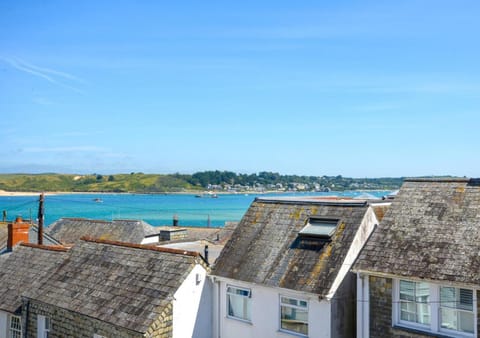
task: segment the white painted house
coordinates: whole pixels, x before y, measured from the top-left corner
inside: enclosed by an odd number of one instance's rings
[[[365,201],[334,199],[325,200],[311,199],[279,199],[256,199],[252,204],[237,227],[213,268],[211,278],[214,284],[213,295],[214,316],[213,338],[291,337],[352,337],[355,333],[355,277],[349,270],[366,240],[378,222],[372,203]]]

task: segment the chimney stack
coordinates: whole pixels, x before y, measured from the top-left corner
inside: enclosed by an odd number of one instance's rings
[[[22,217],[18,216],[17,217],[14,223],[8,223],[8,228],[7,251],[12,251],[12,248],[19,243],[22,242],[29,243],[29,227],[30,227],[29,223],[23,222]]]

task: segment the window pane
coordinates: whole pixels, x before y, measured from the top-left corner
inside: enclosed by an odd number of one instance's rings
[[[402,302],[400,306],[401,306],[401,320],[415,322],[416,318],[415,303],[411,302]]]
[[[292,305],[297,306],[298,304],[298,300],[290,298],[285,297],[281,297],[281,300],[282,304]]]
[[[401,280],[399,284],[400,312],[400,320],[407,321],[426,325],[430,325],[430,288],[429,283],[408,281]]]
[[[474,332],[474,327],[475,323],[473,309],[473,290],[450,287],[440,287],[440,298],[441,328],[463,332],[472,333]]]
[[[415,284],[414,282],[406,281],[402,281],[404,280],[400,281],[400,298],[401,300],[414,301],[415,299]]]
[[[245,320],[251,320],[251,299],[246,295],[250,295],[248,290],[240,290],[242,291],[246,291],[248,292],[243,292],[239,294],[238,292],[232,293],[227,293],[227,307],[228,307],[227,311],[229,316]],[[234,289],[236,288],[231,288]],[[235,289],[238,290],[240,289]]]
[[[9,337],[12,338],[20,338],[22,337],[21,330],[21,321],[20,317],[15,316],[11,316],[10,318],[10,322]]]
[[[287,306],[281,306],[281,328],[286,330],[295,332],[300,333],[306,335],[308,334],[308,311],[300,309]]]
[[[424,325],[430,324],[430,306],[429,304],[421,303],[417,303],[417,319],[416,321],[421,324],[426,324]]]
[[[464,310],[473,311],[473,292],[472,290],[464,289],[459,289],[459,308]]]
[[[456,303],[455,288],[451,287],[441,287],[440,290],[440,297],[441,305],[445,307],[455,308],[456,307]]]
[[[460,313],[459,311],[459,317],[458,322],[459,320],[458,330],[463,332],[474,333],[474,322],[475,322],[473,313],[465,312],[461,311]]]

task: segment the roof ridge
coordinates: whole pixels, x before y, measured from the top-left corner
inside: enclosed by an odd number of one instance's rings
[[[51,251],[63,252],[67,252],[70,248],[62,245],[43,245],[31,243],[23,243],[23,242],[19,244],[22,246],[39,249]]]
[[[256,197],[254,201],[257,202],[271,203],[286,204],[300,204],[328,206],[356,206],[363,207],[369,204],[364,200],[346,199],[318,199],[314,197],[310,199],[310,198],[305,197],[301,199],[298,199],[286,197],[275,198],[261,197]]]
[[[93,219],[77,217],[64,217],[60,219],[66,220],[79,221],[85,221],[99,223],[105,223],[110,224],[113,222],[103,220]]]
[[[159,247],[152,245],[138,244],[126,242],[115,241],[95,238],[88,236],[83,236],[79,239],[81,240],[94,243],[103,244],[113,245],[122,247],[140,249],[168,253],[185,255],[194,257],[198,257],[201,255],[197,252],[170,248]]]
[[[463,177],[436,177],[438,178],[432,177],[406,177],[408,178],[404,178],[404,182],[428,182],[449,183],[465,183],[476,179]]]

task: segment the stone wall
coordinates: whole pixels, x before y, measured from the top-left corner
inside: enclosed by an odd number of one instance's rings
[[[35,338],[37,335],[37,315],[43,315],[50,318],[52,326],[49,337],[81,337],[92,338],[94,334],[110,338],[116,337],[121,338],[138,338],[143,337],[162,338],[171,337],[172,326],[171,319],[171,306],[167,309],[167,313],[161,315],[168,320],[161,323],[161,318],[155,322],[157,328],[148,333],[144,334],[118,327],[108,323],[64,309],[32,300],[24,300],[22,312],[23,316],[22,320],[27,338]],[[169,310],[170,316],[167,315]]]
[[[369,276],[370,302],[370,338],[383,338],[387,337],[404,338],[431,338],[433,334],[423,334],[419,332],[395,328],[392,327],[392,279],[388,278]],[[477,291],[477,332],[480,332],[480,291]],[[436,337],[444,337],[440,335],[433,335]]]
[[[173,331],[173,306],[171,302],[165,309],[156,321],[148,328],[147,332],[146,337],[159,338],[168,338],[172,337]]]
[[[159,236],[161,241],[168,241],[179,240],[187,238],[188,234],[188,233],[187,229],[181,228],[171,228],[164,230],[160,230]]]

